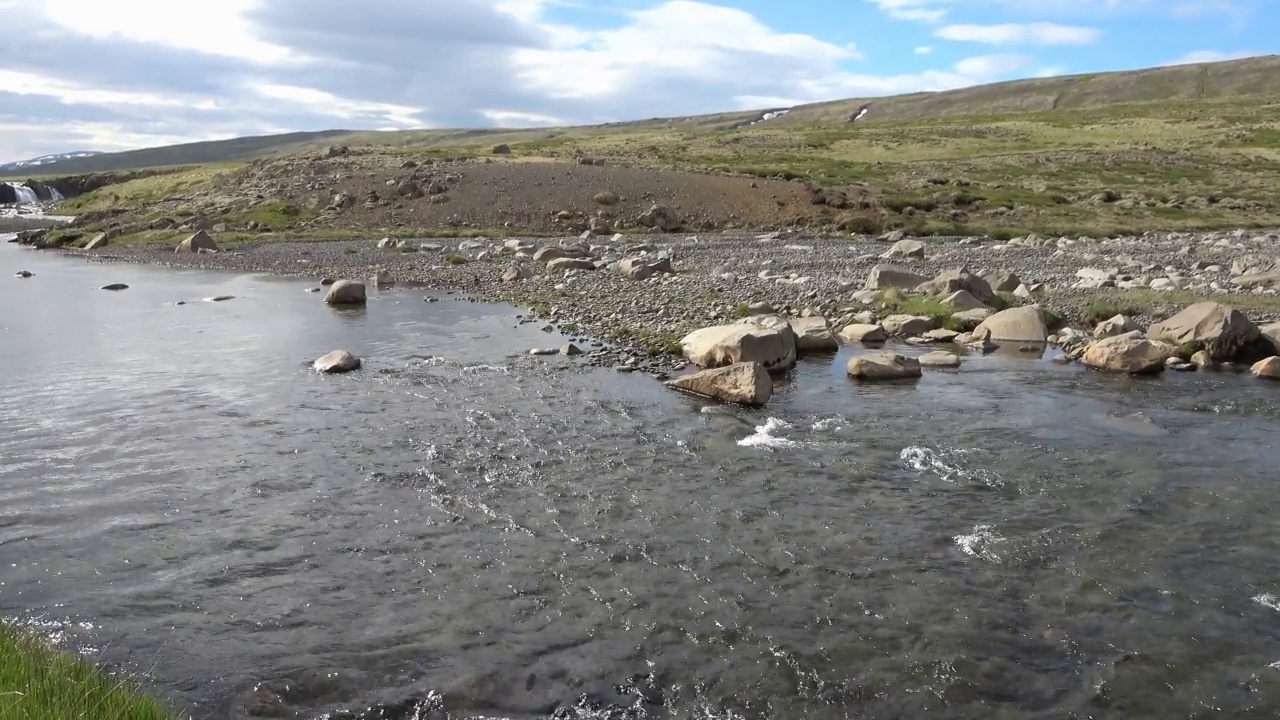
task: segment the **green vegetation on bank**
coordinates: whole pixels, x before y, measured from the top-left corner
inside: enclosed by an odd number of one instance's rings
[[[141,691],[128,680],[106,674],[79,658],[52,649],[36,637],[0,622],[0,720],[171,720],[176,716],[165,704]]]

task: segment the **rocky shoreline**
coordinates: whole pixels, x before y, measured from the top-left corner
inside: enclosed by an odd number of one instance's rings
[[[302,277],[361,280],[373,287],[394,284],[455,293],[468,299],[530,308],[520,322],[540,322],[586,343],[584,362],[665,377],[688,366],[679,342],[692,331],[764,314],[825,318],[834,331],[859,323],[879,324],[891,313],[939,317],[938,326],[952,324],[937,314],[941,298],[922,297],[914,288],[948,271],[986,278],[994,296],[979,300],[993,311],[1010,306],[1038,304],[1053,325],[1074,328],[1089,336],[1114,306],[1125,316],[1126,329],[1145,327],[1170,317],[1198,299],[1212,299],[1243,310],[1257,326],[1280,319],[1280,234],[1270,231],[1236,230],[1223,232],[1163,233],[1115,239],[1026,237],[1002,241],[986,238],[831,237],[791,232],[720,234],[589,235],[559,239],[491,238],[410,241],[372,238],[360,241],[263,240],[227,245],[217,251],[176,252],[170,247],[107,247],[93,251],[62,251],[98,262],[134,262]]]

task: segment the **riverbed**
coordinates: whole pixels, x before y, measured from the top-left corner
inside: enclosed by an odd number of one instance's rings
[[[1240,374],[1167,374],[1158,378],[1115,377],[1017,352],[968,357],[961,370],[929,372],[915,384],[857,385],[843,371],[854,348],[802,361],[763,410],[723,407],[671,392],[651,378],[528,353],[567,340],[518,321],[520,309],[407,287],[375,291],[362,311],[325,307],[312,279],[87,262],[0,244],[0,616],[41,631],[70,649],[136,674],[195,717],[359,717],[1000,718],[1269,717],[1280,711],[1280,561],[1275,551],[1280,388]],[[319,376],[309,362],[338,347],[363,357],[364,368],[347,376]]]

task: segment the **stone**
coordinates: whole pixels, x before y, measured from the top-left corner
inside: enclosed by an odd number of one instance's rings
[[[119,291],[124,290],[129,288],[129,285],[122,283],[113,283],[102,286],[100,289],[110,291]]]
[[[1216,368],[1217,362],[1213,360],[1207,351],[1201,350],[1192,354],[1189,362],[1197,368],[1203,370],[1208,370]]]
[[[678,215],[668,206],[656,202],[649,210],[643,213],[637,218],[637,222],[642,226],[660,230],[664,232],[671,232],[679,230],[682,224]]]
[[[512,151],[510,145],[505,143],[504,143],[493,146],[492,150],[492,154],[499,155],[509,155]]]
[[[963,268],[953,268],[942,272],[934,278],[923,283],[916,287],[917,291],[936,296],[949,296],[960,291],[965,291],[983,305],[990,303],[994,299],[995,294],[988,283],[981,277],[970,272]]]
[[[808,353],[834,352],[838,350],[839,344],[828,320],[820,315],[789,319],[789,324],[796,337],[797,352],[801,354]]]
[[[924,354],[918,358],[919,364],[923,367],[952,368],[956,368],[960,367],[961,363],[960,357],[953,353],[942,351],[935,351]]]
[[[201,230],[181,241],[175,249],[176,253],[218,252],[218,246],[212,237],[205,230]]]
[[[15,277],[20,278],[29,278],[34,276],[34,273],[27,270],[20,270],[15,273]]]
[[[669,258],[662,258],[655,260],[637,257],[623,259],[619,264],[619,270],[628,279],[640,281],[646,280],[658,274],[674,274],[674,269]]]
[[[548,272],[555,272],[573,270],[594,270],[598,268],[595,263],[591,258],[571,257],[563,257],[548,262],[546,268]]]
[[[1174,348],[1163,343],[1154,342],[1148,339],[1139,331],[1132,332],[1099,340],[1089,345],[1080,359],[1081,364],[1091,368],[1110,372],[1134,374],[1150,374],[1159,373],[1166,369],[1166,364],[1174,354]]]
[[[554,260],[570,257],[580,257],[582,253],[577,252],[576,249],[565,247],[550,246],[541,248],[534,253],[533,260],[540,263],[548,263]]]
[[[951,316],[953,323],[962,330],[971,332],[994,313],[990,308],[977,308],[956,313]]]
[[[947,343],[955,342],[961,333],[956,331],[943,328],[938,328],[924,333],[922,337],[932,342]]]
[[[922,376],[921,364],[918,360],[893,353],[875,353],[851,358],[847,366],[847,374],[854,379],[871,381],[894,380],[918,378]]]
[[[593,199],[595,203],[602,205],[607,206],[616,205],[619,201],[619,196],[615,193],[611,191],[604,191],[596,193]]]
[[[1142,330],[1141,326],[1127,316],[1120,314],[1101,322],[1095,327],[1094,334],[1094,338],[1101,339],[1126,334],[1130,332]]]
[[[893,336],[918,336],[936,328],[936,324],[933,318],[925,316],[893,315],[882,320],[881,324],[888,335]]]
[[[318,372],[329,374],[350,372],[361,367],[361,360],[346,350],[335,350],[314,361],[313,366]]]
[[[839,332],[839,338],[848,342],[871,344],[885,343],[889,337],[882,326],[878,324],[857,323],[848,325]]]
[[[1280,354],[1280,322],[1276,322],[1259,328],[1261,337],[1270,343],[1273,346],[1275,353]]]
[[[965,311],[985,308],[985,305],[966,290],[959,290],[952,294],[942,301],[945,304],[954,308],[959,311]]]
[[[769,371],[786,370],[795,365],[797,352],[795,335],[786,319],[778,316],[763,315],[728,325],[714,326],[697,330],[685,336],[681,341],[682,352],[689,361],[704,368],[715,368],[743,362],[759,362]]]
[[[324,299],[325,304],[336,305],[365,305],[367,300],[365,284],[357,281],[347,279],[338,280],[330,285]]]
[[[100,249],[109,245],[110,241],[109,233],[105,232],[100,232],[93,237],[84,247],[85,251],[90,251]]]
[[[896,257],[918,259],[925,260],[925,246],[921,241],[910,239],[905,239],[897,242],[887,251],[881,255],[881,258],[888,259]]]
[[[995,271],[984,274],[982,277],[988,284],[993,291],[997,293],[1011,293],[1017,290],[1018,287],[1023,284],[1019,277],[1011,272],[1001,271]]]
[[[1264,359],[1254,364],[1251,368],[1251,373],[1254,377],[1277,380],[1280,380],[1280,357],[1274,356]]]
[[[1189,346],[1207,351],[1215,361],[1232,360],[1261,336],[1259,328],[1240,311],[1216,302],[1201,302],[1189,306],[1169,319],[1151,326],[1147,334],[1152,339],[1180,346]]]
[[[531,270],[522,266],[512,265],[507,267],[502,276],[502,282],[511,283],[524,279],[528,279],[534,275]]]
[[[929,279],[896,265],[886,264],[879,264],[872,267],[865,282],[864,289],[869,290],[882,290],[892,288],[896,288],[904,290],[912,290]]]
[[[569,357],[574,357],[583,354],[583,351],[576,345],[572,343],[568,343],[560,348],[559,353],[562,355]]]
[[[772,396],[773,382],[766,367],[760,362],[751,361],[736,363],[723,367],[704,370],[672,379],[666,383],[668,387],[704,397],[716,399],[724,402],[756,407],[764,406]]]
[[[395,284],[395,280],[391,273],[384,269],[379,269],[371,279],[372,285],[376,288],[380,288],[389,287]]]
[[[979,341],[988,340],[995,342],[1026,343],[1047,344],[1048,333],[1043,310],[1038,304],[1007,309],[994,314],[981,323],[973,332],[974,339]]]

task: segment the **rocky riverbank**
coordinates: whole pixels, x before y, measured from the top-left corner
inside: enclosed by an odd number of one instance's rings
[[[1095,324],[1121,314],[1132,327],[1143,328],[1169,317],[1198,300],[1212,299],[1240,309],[1258,326],[1280,319],[1280,235],[1266,231],[1239,230],[1226,232],[1167,233],[1109,239],[1024,237],[1001,242],[989,238],[821,237],[797,233],[610,236],[605,235],[560,239],[482,238],[465,240],[257,241],[223,246],[215,252],[175,253],[173,247],[107,247],[92,252],[68,251],[101,262],[138,262],[321,278],[356,278],[372,285],[395,284],[458,292],[476,301],[503,302],[529,308],[521,322],[541,322],[567,333],[606,342],[587,344],[585,362],[662,375],[685,368],[679,343],[690,331],[761,314],[824,317],[837,332],[851,324],[879,324],[892,315],[929,317],[940,330],[971,331],[986,314],[1011,306],[1039,304],[1052,330],[1068,326],[1092,336]],[[962,269],[980,278],[985,288],[951,300],[936,291],[968,287],[963,281],[944,279],[933,295],[919,292],[930,279]]]

